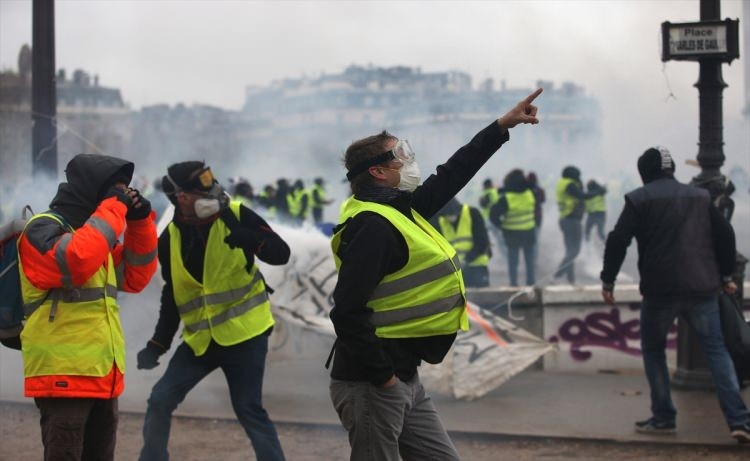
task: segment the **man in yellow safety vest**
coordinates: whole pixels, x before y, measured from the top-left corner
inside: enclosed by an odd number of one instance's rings
[[[269,264],[280,265],[289,261],[290,248],[260,216],[237,201],[231,201],[206,165],[198,160],[172,164],[163,180],[163,189],[175,207],[175,217],[159,238],[159,258],[164,282],[159,317],[153,336],[138,354],[138,368],[151,369],[157,366],[159,356],[169,349],[174,336],[181,322],[183,343],[178,346],[164,374],[154,386],[149,397],[143,429],[144,444],[140,456],[141,461],[168,460],[167,448],[172,413],[194,386],[215,369],[220,368],[226,377],[234,410],[252,444],[257,458],[265,460],[283,460],[284,456],[274,425],[262,405],[262,384],[269,337],[274,323],[266,287],[255,261],[255,257]]]
[[[508,130],[519,124],[538,122],[533,101],[541,92],[541,88],[517,104],[514,108],[482,130],[420,185],[421,178],[413,150],[407,141],[385,132],[356,141],[345,152],[345,164],[353,195],[345,203],[332,240],[332,248],[338,273],[338,280],[333,295],[334,306],[330,314],[337,337],[333,350],[330,393],[334,407],[349,435],[352,459],[423,460],[427,459],[458,460],[458,454],[418,376],[417,368],[421,362],[440,363],[451,347],[458,331],[468,330],[465,291],[460,262],[456,250],[426,221],[460,191],[509,137]]]

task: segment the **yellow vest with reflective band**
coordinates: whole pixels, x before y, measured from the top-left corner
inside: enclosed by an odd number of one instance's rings
[[[216,219],[210,227],[205,253],[202,284],[196,280],[185,267],[182,258],[180,231],[173,222],[169,224],[171,273],[173,293],[179,314],[184,326],[182,337],[197,356],[203,356],[212,340],[222,346],[234,345],[259,335],[275,324],[264,282],[256,264],[248,274],[246,267],[247,260],[241,248],[232,249],[223,241],[230,231],[222,219]],[[231,201],[229,207],[239,220],[239,202]]]
[[[558,182],[556,188],[556,195],[560,218],[564,218],[573,212],[579,200],[567,193],[567,186],[576,182],[569,178],[561,178]]]
[[[485,219],[489,218],[491,207],[499,201],[500,195],[497,189],[493,188],[489,189],[484,189],[482,193],[482,197],[488,197],[488,202],[486,206],[481,208],[481,212]]]
[[[472,250],[474,243],[472,232],[472,220],[469,205],[464,204],[456,226],[455,228],[446,217],[439,217],[440,232],[445,238],[454,248],[458,254],[461,262],[466,263],[465,257],[468,252]],[[469,262],[469,266],[487,266],[489,262],[489,257],[486,253],[477,257],[473,261]]]
[[[459,262],[455,250],[426,220],[413,210],[414,222],[392,207],[372,202],[363,202],[352,197],[347,200],[341,216],[341,223],[361,212],[366,211],[377,213],[394,225],[405,239],[409,252],[407,264],[396,272],[386,275],[376,287],[367,303],[367,307],[374,310],[370,320],[378,337],[387,338],[399,338],[422,337],[451,334],[469,328],[464,285]],[[331,243],[337,271],[341,263],[337,254],[343,229],[333,235]]]
[[[598,195],[586,200],[585,205],[586,203],[586,210],[588,213],[597,212],[606,212],[606,204],[604,198],[604,194]]]
[[[56,288],[48,291],[35,288],[25,275],[19,258],[20,281],[26,321],[21,337],[25,378],[54,375],[67,375],[101,377],[110,374],[114,362],[121,373],[125,373],[125,342],[119,315],[119,307],[116,300],[117,284],[113,259],[110,253],[106,263],[80,287]],[[58,261],[65,257],[65,249],[70,239],[63,236],[55,251]],[[59,217],[49,213],[41,213],[31,218],[30,222],[43,216],[54,220],[66,227]]]
[[[521,193],[513,192],[506,192],[504,196],[507,202],[508,208],[506,213],[502,222],[502,229],[520,231],[527,230],[531,230],[535,228],[535,219],[534,215],[535,203],[535,197],[532,191],[528,189]]]

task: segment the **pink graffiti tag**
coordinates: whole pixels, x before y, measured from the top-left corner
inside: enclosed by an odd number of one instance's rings
[[[612,349],[633,356],[641,356],[641,347],[633,347],[628,344],[628,340],[640,340],[640,319],[634,319],[624,322],[620,318],[620,309],[613,308],[608,312],[595,312],[588,315],[584,319],[573,318],[566,321],[559,327],[557,336],[549,337],[549,342],[570,342],[570,355],[574,360],[581,361],[589,360],[592,356],[592,352],[583,348],[598,347]],[[670,328],[670,336],[667,340],[667,348],[672,349],[676,347],[676,324]]]

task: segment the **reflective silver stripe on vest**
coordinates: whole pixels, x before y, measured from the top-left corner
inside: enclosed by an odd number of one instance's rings
[[[376,327],[396,324],[402,322],[413,319],[426,317],[437,314],[446,313],[457,307],[465,306],[465,300],[460,293],[453,296],[429,303],[416,306],[412,306],[386,311],[378,311],[373,313],[370,319],[371,324]]]
[[[185,329],[191,333],[195,333],[201,330],[209,329],[210,326],[216,326],[229,320],[238,317],[263,304],[268,298],[266,291],[265,290],[249,298],[240,304],[231,307],[225,311],[213,317],[209,320],[203,320],[190,324],[185,324]]]
[[[25,317],[29,317],[34,312],[51,296],[54,304],[56,304],[61,301],[66,303],[87,302],[103,299],[105,295],[112,298],[117,298],[117,287],[108,284],[105,288],[99,288],[59,289],[59,288],[50,290],[40,299],[32,303],[24,304],[23,308]]]
[[[146,254],[138,254],[127,248],[124,251],[124,259],[127,264],[133,266],[139,266],[146,265],[150,263],[156,258],[158,249],[156,249]]]
[[[72,238],[72,234],[68,233],[62,236],[55,251],[55,257],[58,268],[60,270],[62,278],[61,282],[64,287],[72,287],[72,276],[69,269],[66,257],[66,250]]]
[[[466,242],[471,242],[473,241],[473,237],[459,237],[461,238],[456,238],[450,241],[451,244],[455,246],[457,243]]]
[[[249,293],[260,278],[260,271],[257,270],[252,280],[246,285],[242,287],[226,291],[198,297],[178,306],[178,312],[183,315],[188,313],[205,305],[234,302],[239,300]]]
[[[455,273],[460,266],[458,254],[456,254],[452,261],[446,260],[428,268],[409,275],[402,278],[387,282],[381,282],[375,289],[370,299],[370,301],[382,298],[406,291],[413,288],[423,285],[450,274]]]
[[[93,216],[88,219],[86,223],[101,233],[107,241],[109,248],[113,248],[117,240],[117,236],[111,226],[107,222],[100,218],[95,216]]]

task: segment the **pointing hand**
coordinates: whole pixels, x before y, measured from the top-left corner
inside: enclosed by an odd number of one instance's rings
[[[532,102],[543,92],[543,88],[538,88],[538,89],[525,98],[504,115],[500,117],[497,121],[503,131],[514,127],[519,124],[538,124],[539,122],[536,116],[538,109]]]

